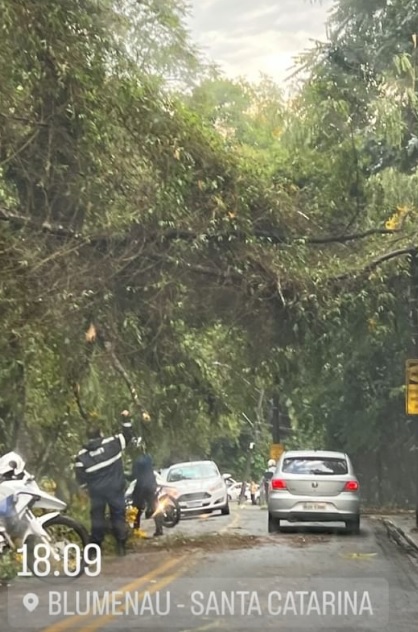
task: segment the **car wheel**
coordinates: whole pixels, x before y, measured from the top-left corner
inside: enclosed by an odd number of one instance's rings
[[[221,514],[224,515],[230,515],[230,511],[229,502],[227,502],[227,503],[221,510]]]
[[[349,533],[354,535],[358,535],[360,532],[360,517],[358,516],[354,519],[346,522],[346,528]]]
[[[268,519],[268,533],[279,533],[280,531],[280,519],[273,517],[269,512]]]

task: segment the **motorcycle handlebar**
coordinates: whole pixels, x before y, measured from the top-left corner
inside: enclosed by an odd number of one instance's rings
[[[17,480],[20,480],[25,482],[29,482],[35,480],[35,477],[25,470],[17,475],[13,472],[12,471],[4,474],[0,475],[0,483]]]

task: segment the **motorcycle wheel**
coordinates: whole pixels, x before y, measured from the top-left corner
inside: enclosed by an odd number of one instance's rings
[[[50,570],[48,574],[39,571],[36,561],[36,546],[43,543],[37,536],[31,536],[26,540],[28,566],[34,576],[44,581],[52,581],[55,583],[59,580],[67,582],[79,578],[84,574],[86,565],[84,558],[84,549],[89,543],[89,534],[83,525],[68,516],[59,515],[52,518],[43,524],[43,528],[47,532],[51,539],[50,544],[58,558],[51,561]],[[64,550],[67,545],[72,545],[78,548],[79,552],[78,561],[75,568],[67,569],[63,561]],[[67,571],[73,573],[74,569],[78,572],[69,576]],[[71,559],[67,558],[68,565],[71,565]],[[65,535],[56,535],[56,533],[60,534],[64,530]],[[61,561],[62,567],[57,566]]]
[[[179,522],[181,518],[181,511],[180,506],[176,498],[169,495],[164,495],[159,498],[159,503],[164,503],[163,523],[164,527],[171,528],[175,527]]]

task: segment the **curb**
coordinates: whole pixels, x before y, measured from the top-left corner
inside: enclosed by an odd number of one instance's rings
[[[389,537],[396,541],[396,543],[406,550],[407,552],[411,553],[418,558],[418,542],[416,541],[410,536],[400,527],[391,520],[387,518],[382,518],[382,521],[387,531]]]

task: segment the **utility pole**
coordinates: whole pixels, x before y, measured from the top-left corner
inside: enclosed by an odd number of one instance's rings
[[[410,266],[410,313],[412,357],[417,360],[418,356],[418,256],[416,251],[411,255]],[[415,457],[415,470],[414,475],[415,483],[415,516],[416,526],[418,529],[418,457]],[[415,450],[418,448],[418,420],[415,416],[413,427],[414,446]]]
[[[240,495],[238,500],[238,504],[240,505],[245,502],[246,498],[246,491],[247,479],[249,479],[251,472],[252,456],[255,443],[251,442],[248,449],[245,470],[241,488]]]
[[[272,440],[273,444],[281,444],[281,413],[280,402],[278,393],[274,393],[271,402],[272,400]]]
[[[243,481],[238,502],[240,504],[244,503],[246,498],[245,494],[247,481],[251,476],[251,466],[252,464],[254,447],[258,442],[261,425],[263,417],[263,413],[264,389],[260,389],[257,406],[255,410],[256,414],[256,421],[254,425],[244,413],[243,415],[247,421],[254,429],[254,442],[249,443],[249,448],[247,453],[247,457]]]

